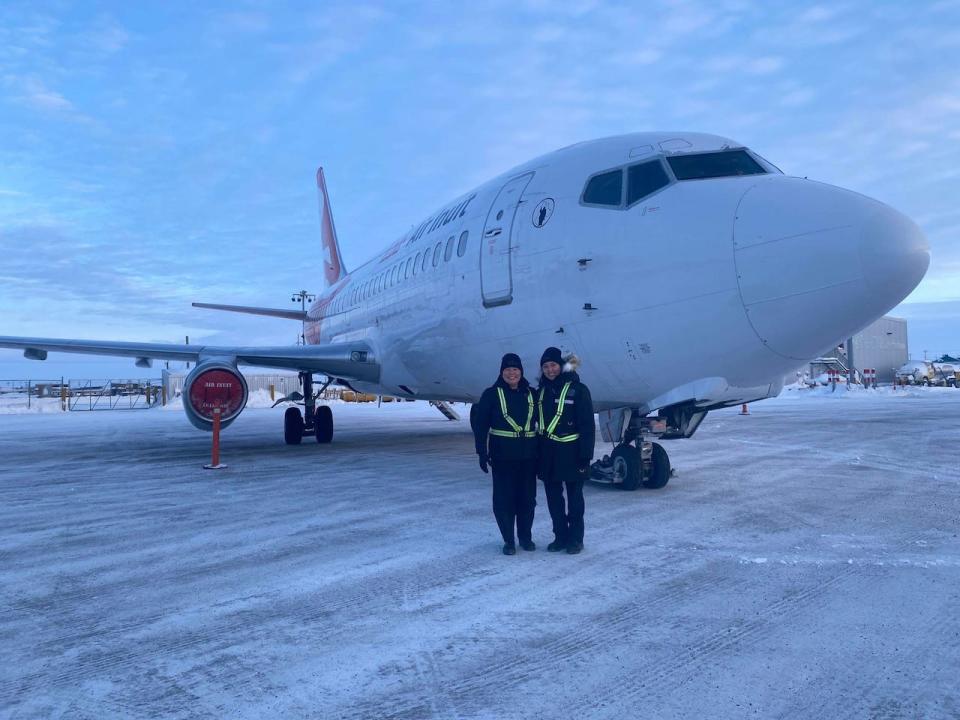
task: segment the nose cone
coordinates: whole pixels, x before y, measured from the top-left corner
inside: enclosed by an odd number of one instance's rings
[[[909,218],[887,206],[881,205],[863,222],[860,240],[860,261],[864,279],[869,289],[882,304],[890,298],[896,298],[895,303],[903,299],[918,285],[928,269],[930,257],[928,244],[920,228]]]
[[[821,183],[780,176],[762,179],[742,196],[734,222],[734,253],[742,301],[749,321],[761,341],[776,354],[802,361],[815,357],[877,319],[905,298],[921,280],[929,263],[927,244],[920,230],[909,218],[870,198]]]

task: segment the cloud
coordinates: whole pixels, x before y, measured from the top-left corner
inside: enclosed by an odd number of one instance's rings
[[[816,96],[815,92],[808,88],[802,88],[785,93],[779,97],[779,104],[784,107],[794,108],[809,104]]]
[[[129,33],[116,20],[104,16],[87,35],[88,40],[92,48],[106,55],[118,52],[126,47],[130,39]]]
[[[704,62],[703,67],[706,72],[728,75],[734,73],[740,73],[759,76],[768,75],[778,72],[784,65],[782,58],[774,56],[768,56],[753,57],[745,55],[723,55],[709,58]]]
[[[840,5],[832,6],[818,5],[809,8],[797,16],[796,22],[802,24],[818,24],[833,20],[844,12],[844,8]]]
[[[13,84],[19,88],[19,94],[15,96],[20,102],[33,108],[43,111],[73,113],[75,109],[74,105],[61,94],[48,88],[39,78],[33,77],[13,78]]]
[[[271,20],[267,14],[259,12],[235,10],[212,15],[210,19],[211,23],[217,30],[228,33],[241,34],[257,34],[265,32],[271,28]]]

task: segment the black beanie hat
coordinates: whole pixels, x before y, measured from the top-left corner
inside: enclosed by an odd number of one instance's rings
[[[504,369],[511,368],[517,368],[523,373],[522,363],[520,357],[514,353],[507,353],[502,357],[500,371],[502,373]]]
[[[540,364],[541,368],[546,362],[554,362],[563,367],[563,362],[560,349],[553,347],[548,347],[544,352],[540,360]]]

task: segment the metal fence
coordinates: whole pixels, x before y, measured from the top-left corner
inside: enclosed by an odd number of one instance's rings
[[[295,391],[300,391],[299,376],[286,374],[244,374],[250,393],[261,390],[269,392],[272,388],[277,398],[286,396]],[[185,373],[175,373],[163,370],[162,377],[162,384],[166,391],[166,397],[168,401],[180,396],[183,390],[184,382],[187,376]]]
[[[30,410],[38,403],[59,406],[62,411],[81,411],[127,409],[146,409],[159,402],[161,391],[160,380],[124,380],[62,379],[56,380],[0,380],[0,403],[9,406],[24,405]]]

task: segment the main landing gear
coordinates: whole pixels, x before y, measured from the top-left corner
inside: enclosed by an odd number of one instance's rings
[[[316,399],[326,388],[330,384],[330,380],[315,394],[313,390],[313,380],[312,373],[300,371],[299,376],[303,390],[304,406],[304,414],[297,407],[291,407],[286,410],[284,416],[284,438],[287,445],[300,444],[304,436],[314,436],[319,444],[326,444],[332,442],[333,432],[333,418],[331,408],[325,405],[317,407]]]

